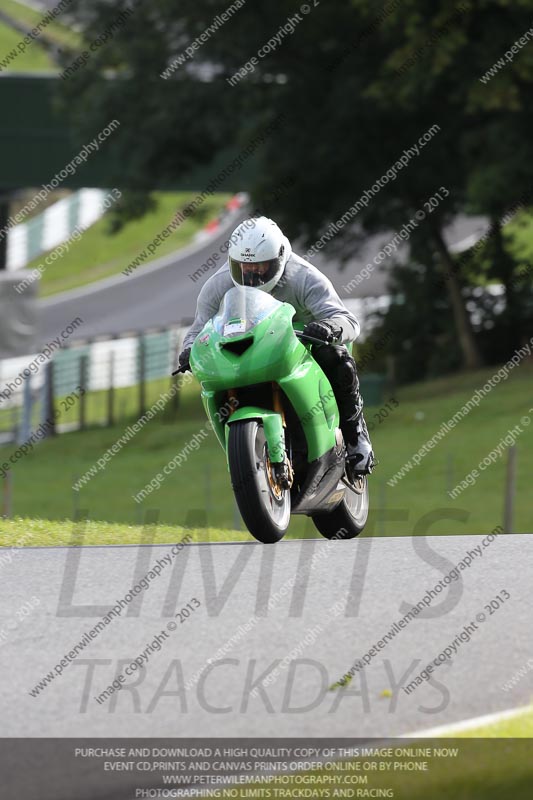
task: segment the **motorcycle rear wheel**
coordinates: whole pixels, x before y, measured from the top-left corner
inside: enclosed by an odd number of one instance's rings
[[[262,423],[257,420],[243,420],[230,424],[228,444],[228,459],[232,486],[240,513],[247,528],[254,538],[263,543],[275,543],[285,535],[290,522],[291,504],[290,491],[278,488],[273,479],[266,440]]]
[[[352,488],[351,484],[345,481],[346,491],[345,496],[339,505],[331,512],[312,514],[313,523],[318,530],[326,539],[349,539],[354,538],[362,532],[367,522],[369,510],[369,493],[367,475],[358,480],[357,489]]]

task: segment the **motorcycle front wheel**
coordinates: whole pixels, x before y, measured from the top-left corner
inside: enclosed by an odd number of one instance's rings
[[[266,440],[262,423],[257,420],[242,420],[230,424],[228,444],[228,459],[232,486],[240,513],[247,528],[254,538],[263,543],[275,543],[283,537],[289,526],[291,510],[290,491],[281,489],[275,482],[271,468]]]

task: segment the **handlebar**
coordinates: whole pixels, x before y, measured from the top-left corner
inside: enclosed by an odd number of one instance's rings
[[[325,340],[314,337],[307,335],[302,332],[304,331],[294,330],[295,335],[301,340],[316,344],[330,346],[335,345],[340,343],[337,342],[326,342]]]

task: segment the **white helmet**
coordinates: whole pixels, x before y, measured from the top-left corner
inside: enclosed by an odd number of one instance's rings
[[[238,226],[230,238],[230,244],[228,256],[231,277],[236,286],[251,286],[270,292],[279,281],[291,252],[291,247],[288,240],[274,221],[266,217],[258,217],[246,220]]]

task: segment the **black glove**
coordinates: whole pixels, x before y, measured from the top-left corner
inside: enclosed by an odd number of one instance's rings
[[[184,372],[191,371],[189,358],[190,359],[191,348],[190,347],[183,350],[179,355],[178,361],[179,363],[179,371]]]
[[[304,335],[323,340],[326,343],[331,344],[340,340],[342,336],[342,329],[336,323],[329,321],[314,321],[307,324],[303,331]]]

